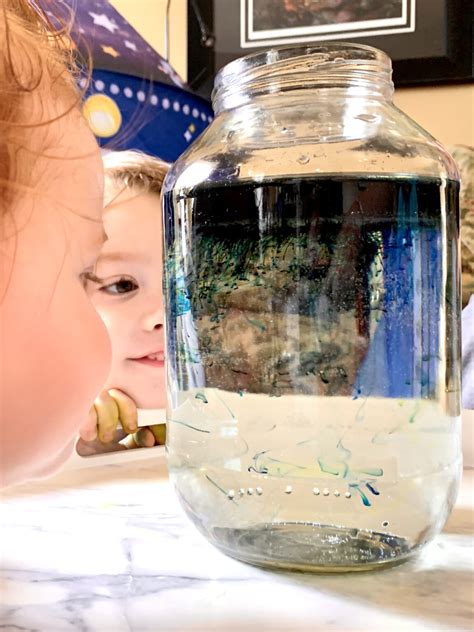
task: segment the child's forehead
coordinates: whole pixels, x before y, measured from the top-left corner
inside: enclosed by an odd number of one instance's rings
[[[136,186],[128,186],[122,182],[112,178],[105,173],[104,201],[104,214],[108,215],[112,211],[118,209],[134,211],[144,208],[150,208],[158,213],[161,207],[161,198],[159,194],[153,193],[144,188]]]
[[[162,270],[162,263],[160,241],[157,239],[153,240],[147,234],[145,239],[134,238],[133,240],[112,238],[109,237],[107,241],[104,245],[98,258],[96,268],[99,276],[121,273],[136,274],[148,274],[151,282],[159,277],[160,270]]]
[[[149,193],[146,189],[138,186],[128,186],[125,182],[118,178],[112,176],[106,172],[105,173],[104,200],[104,209],[106,213],[109,209],[109,207],[113,208],[116,204],[126,204],[134,201],[138,198],[141,198]]]
[[[129,190],[126,195],[118,197],[104,209],[103,220],[108,239],[106,246],[106,250],[116,250],[124,252],[134,252],[138,250],[148,250],[154,251],[158,249],[161,243],[162,235],[160,204],[158,196],[151,194],[131,194]]]

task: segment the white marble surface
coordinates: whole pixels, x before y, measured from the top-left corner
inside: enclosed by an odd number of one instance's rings
[[[159,458],[67,471],[50,480],[13,489],[3,495],[0,631],[76,632],[181,631],[287,631],[312,630],[444,631],[473,630],[473,555],[472,546],[474,470],[466,471],[457,505],[443,533],[416,558],[398,567],[377,572],[346,575],[311,575],[271,572],[247,566],[224,556],[202,538],[184,516],[168,482],[163,458]]]

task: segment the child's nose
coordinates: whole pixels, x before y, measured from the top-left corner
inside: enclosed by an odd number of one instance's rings
[[[144,317],[143,321],[143,325],[145,330],[150,331],[162,328],[164,323],[164,313],[163,306],[160,306],[155,309],[147,313]]]

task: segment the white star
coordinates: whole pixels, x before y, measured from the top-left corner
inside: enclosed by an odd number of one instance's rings
[[[126,48],[130,49],[136,52],[137,50],[137,48],[135,44],[134,43],[127,40],[125,40],[124,43]]]
[[[100,26],[106,29],[113,34],[115,30],[120,28],[104,14],[96,14],[92,12],[88,12],[93,19],[94,25]]]

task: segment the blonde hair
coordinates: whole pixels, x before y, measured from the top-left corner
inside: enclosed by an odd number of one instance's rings
[[[61,24],[61,19],[54,18],[54,26],[44,12],[32,0],[0,0],[0,212],[7,209],[14,191],[30,185],[32,162],[47,146],[47,133],[46,129],[37,150],[25,137],[32,128],[43,128],[64,116],[79,104],[81,96],[75,85],[73,72],[76,67],[75,53],[72,49],[68,28]],[[32,95],[39,92],[38,117],[33,117]],[[64,99],[58,108],[58,97]],[[54,2],[54,8],[58,9],[58,2]]]
[[[116,189],[117,185],[133,189],[145,193],[160,194],[164,180],[170,165],[160,159],[135,150],[129,150],[127,151],[116,151],[107,153],[103,155],[103,159],[106,182],[106,191],[111,186]]]

